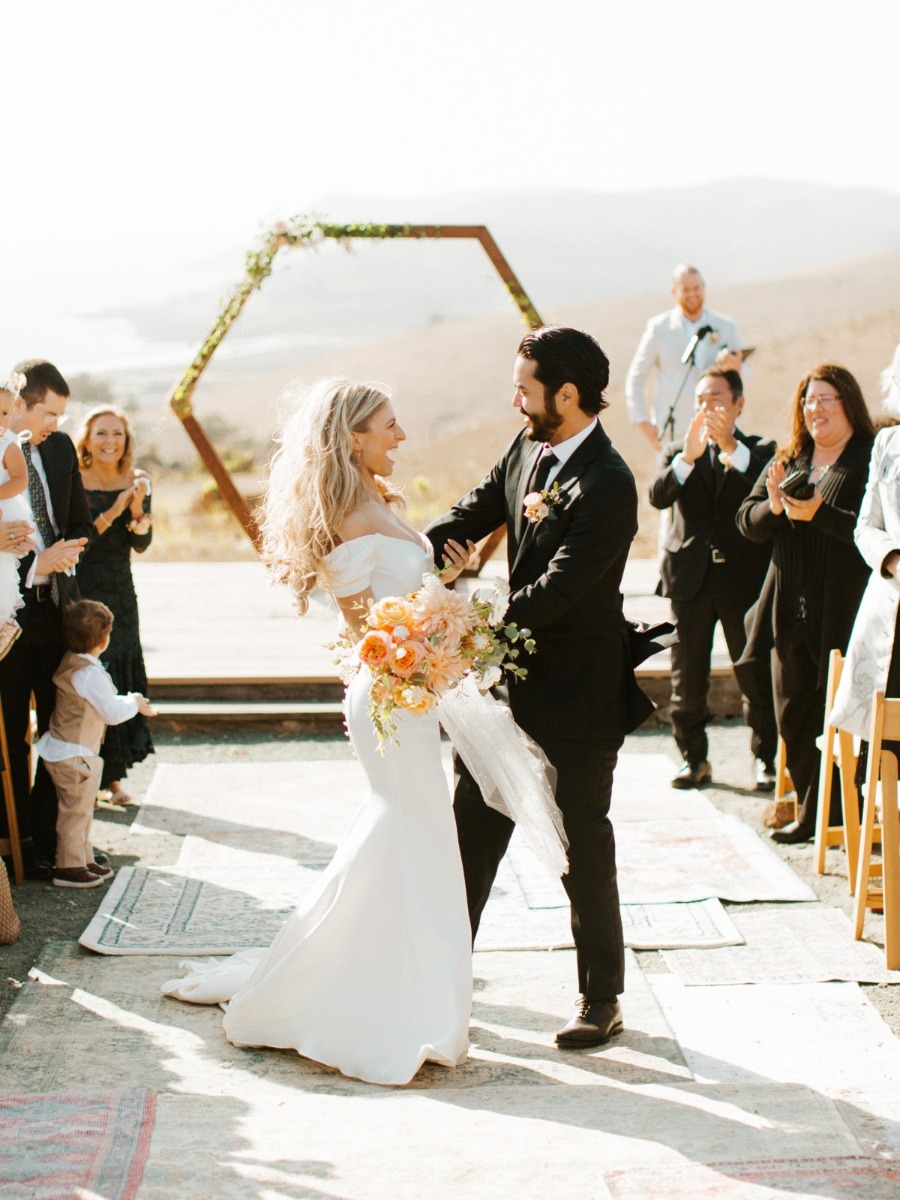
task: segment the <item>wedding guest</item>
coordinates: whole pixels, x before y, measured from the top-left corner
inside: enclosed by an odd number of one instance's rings
[[[721,623],[732,662],[739,660],[746,646],[744,615],[757,599],[770,562],[769,546],[747,544],[735,526],[737,510],[775,450],[775,443],[744,432],[736,426],[744,407],[743,383],[739,372],[715,365],[702,373],[697,383],[694,414],[683,441],[668,446],[662,467],[650,487],[651,505],[672,515],[660,565],[662,594],[670,598],[679,639],[672,645],[672,681],[671,714],[674,737],[684,763],[671,782],[676,789],[700,787],[712,782],[707,733],[711,654],[716,625]],[[745,721],[750,726],[756,791],[773,791],[777,733],[772,701],[771,675],[765,662],[758,673],[744,672],[741,680]]]
[[[143,553],[152,541],[152,525],[149,476],[134,465],[134,437],[126,414],[120,408],[105,406],[92,409],[87,415],[77,446],[81,474],[96,534],[78,566],[78,579],[82,596],[107,604],[116,618],[103,662],[118,690],[147,694],[147,679],[140,639],[138,606],[131,568],[131,552]],[[132,799],[122,785],[128,770],[154,751],[147,719],[139,712],[129,720],[109,729],[100,751],[104,765],[99,788],[110,791],[112,802],[124,805]]]
[[[13,370],[27,379],[13,406],[9,428],[18,435],[30,435],[23,445],[30,483],[22,498],[27,501],[32,522],[35,550],[20,559],[20,577],[24,606],[16,615],[23,632],[0,663],[0,692],[26,877],[50,879],[55,850],[57,803],[52,781],[41,762],[32,786],[29,767],[29,710],[32,693],[35,698],[39,735],[47,729],[56,698],[53,677],[65,650],[62,637],[61,607],[79,596],[73,570],[91,533],[90,516],[72,440],[56,428],[65,414],[70,388],[57,368],[46,360],[34,359],[19,363]],[[5,813],[0,813],[0,823],[6,831]]]
[[[146,717],[155,714],[143,694],[119,695],[99,659],[109,644],[114,621],[112,612],[102,603],[83,599],[68,606],[61,615],[66,652],[53,679],[58,693],[48,729],[35,747],[56,787],[58,799],[56,866],[52,879],[55,886],[66,888],[93,888],[112,878],[112,868],[95,862],[91,839],[93,807],[102,766],[98,751],[106,726],[116,726],[140,713]]]
[[[872,571],[852,630],[841,680],[829,723],[864,739],[869,738],[873,692],[883,689],[890,697],[900,696],[900,638],[896,635],[900,613],[900,478],[900,425],[892,424],[881,429],[875,439],[867,485],[854,535],[857,548]],[[883,407],[887,415],[895,419],[900,415],[900,348],[898,344],[891,365],[882,373]]]
[[[698,269],[688,264],[681,264],[674,269],[670,290],[676,301],[675,307],[650,319],[640,340],[626,377],[626,400],[630,423],[638,425],[655,451],[662,451],[662,440],[680,440],[687,430],[693,411],[694,390],[700,373],[713,364],[737,371],[741,369],[743,343],[736,324],[731,318],[707,308],[705,304],[705,283]],[[693,338],[700,333],[690,369],[682,360]],[[671,425],[666,429],[667,417],[677,395],[678,399]],[[650,403],[648,385],[655,374],[655,389]]]
[[[772,544],[772,565],[755,612],[744,663],[760,657],[774,644],[773,669],[776,715],[798,801],[798,819],[771,834],[774,841],[786,844],[806,842],[814,835],[820,762],[817,738],[822,733],[829,654],[832,649],[846,650],[853,622],[870,572],[852,537],[864,492],[874,436],[874,426],[857,380],[844,367],[828,362],[807,373],[799,383],[792,402],[792,421],[788,445],[769,463],[738,512],[738,528],[752,541]],[[840,795],[837,788],[831,800],[838,821]]]

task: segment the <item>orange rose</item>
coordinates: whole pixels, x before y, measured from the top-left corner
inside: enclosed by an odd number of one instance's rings
[[[394,646],[393,642],[389,635],[379,630],[373,630],[366,634],[361,641],[359,647],[359,657],[361,662],[374,671],[388,662]]]
[[[404,597],[391,596],[383,599],[372,605],[367,619],[370,625],[377,629],[390,630],[399,625],[405,626],[409,632],[413,631],[415,610],[411,602]]]
[[[435,698],[427,689],[414,685],[410,685],[401,689],[397,697],[398,702],[403,709],[414,715],[422,715],[428,712],[435,703]]]
[[[416,671],[425,657],[426,653],[424,645],[418,641],[408,640],[395,647],[393,655],[392,666],[393,673],[402,678],[410,678]]]

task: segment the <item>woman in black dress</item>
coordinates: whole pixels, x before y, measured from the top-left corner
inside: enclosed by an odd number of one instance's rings
[[[737,513],[738,528],[752,541],[772,544],[772,565],[755,611],[744,661],[757,659],[774,647],[772,670],[776,715],[798,801],[798,819],[771,835],[774,841],[790,845],[810,840],[815,832],[820,756],[817,740],[823,729],[829,653],[834,648],[844,653],[870,570],[854,543],[854,530],[864,493],[875,430],[858,383],[847,369],[829,362],[804,375],[793,399],[790,442],[767,466]],[[840,797],[837,788],[832,797],[833,816],[839,821]]]
[[[79,463],[96,533],[76,568],[81,596],[105,603],[115,616],[110,644],[102,659],[119,693],[138,692],[146,696],[147,681],[140,640],[137,600],[131,572],[131,551],[144,552],[151,542],[150,480],[145,472],[134,467],[134,441],[126,414],[114,406],[101,406],[88,412],[78,446]],[[105,762],[100,787],[111,791],[114,803],[127,804],[130,798],[121,785],[128,769],[154,751],[147,719],[139,714],[131,720],[107,730],[100,754]]]

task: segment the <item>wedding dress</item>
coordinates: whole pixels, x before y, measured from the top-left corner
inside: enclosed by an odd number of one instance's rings
[[[224,1019],[225,1037],[237,1046],[288,1048],[352,1077],[379,1084],[406,1084],[426,1060],[453,1067],[466,1059],[472,992],[471,938],[461,863],[448,785],[441,764],[438,717],[397,714],[398,744],[387,745],[382,756],[367,712],[371,675],[363,668],[346,691],[345,710],[350,739],[367,776],[370,790],[319,882],[290,917],[268,949],[241,953],[221,962],[191,962],[192,974],[163,984],[163,993],[198,1003],[228,1003]],[[339,545],[327,559],[336,596],[350,596],[369,589],[376,598],[413,592],[433,563],[423,544],[375,533]]]

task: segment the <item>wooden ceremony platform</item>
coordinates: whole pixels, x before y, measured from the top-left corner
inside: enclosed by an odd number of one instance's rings
[[[263,565],[253,562],[205,563],[159,563],[139,561],[132,564],[140,608],[141,630],[151,697],[163,723],[172,728],[225,728],[236,725],[262,726],[296,732],[325,732],[341,729],[341,684],[326,644],[336,635],[336,613],[327,599],[316,595],[305,618],[297,619],[287,589],[270,585]],[[634,559],[628,566],[623,584],[627,616],[651,622],[668,618],[668,603],[653,594],[657,577],[654,560]],[[720,632],[714,648],[711,706],[716,716],[738,715],[741,702]],[[642,684],[657,704],[665,707],[669,694],[669,655],[657,655],[638,670]]]

